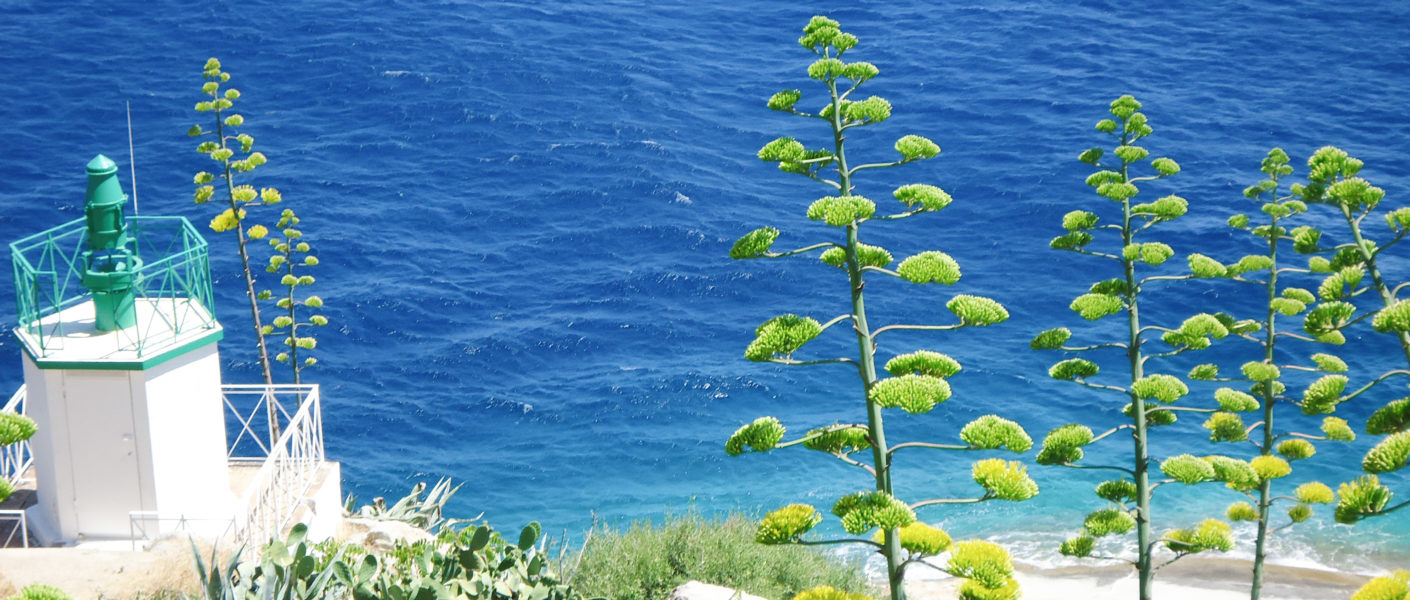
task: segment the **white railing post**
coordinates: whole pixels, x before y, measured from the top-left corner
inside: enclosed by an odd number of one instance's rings
[[[289,524],[297,511],[300,502],[315,479],[324,459],[320,397],[318,385],[233,386],[224,386],[227,406],[239,421],[241,428],[229,452],[233,459],[238,444],[248,435],[266,455],[241,500],[242,518],[236,525],[236,542],[248,547],[255,547],[282,533],[283,528]],[[257,429],[265,402],[273,402],[280,407],[279,414],[288,421],[281,424],[281,435],[272,447],[266,447]],[[231,399],[232,395],[258,395],[259,399],[251,410],[240,410]],[[291,417],[278,399],[281,394],[294,396],[297,409]]]
[[[0,448],[0,477],[17,487],[21,484],[21,479],[33,463],[32,449],[29,441],[27,440]],[[24,415],[26,410],[27,398],[27,386],[21,385],[0,410],[0,412],[11,412]]]

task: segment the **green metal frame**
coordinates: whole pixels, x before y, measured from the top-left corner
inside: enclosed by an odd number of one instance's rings
[[[138,302],[166,304],[165,309],[141,313],[135,326],[113,333],[120,338],[119,350],[134,352],[139,359],[146,358],[153,349],[154,334],[161,333],[165,339],[198,329],[218,331],[219,326],[215,319],[207,243],[192,224],[184,217],[132,217],[127,220],[131,250],[144,262],[135,270],[134,285]],[[37,347],[26,348],[36,360],[46,359],[56,350],[55,339],[65,335],[65,323],[41,323],[43,319],[91,299],[92,295],[82,284],[84,266],[82,255],[87,248],[87,227],[84,219],[78,219],[17,241],[10,244],[15,277],[18,327],[36,341]]]

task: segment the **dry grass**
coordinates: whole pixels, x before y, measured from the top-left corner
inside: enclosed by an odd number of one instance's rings
[[[60,588],[75,598],[102,600],[155,600],[163,598],[180,598],[183,593],[197,594],[198,586],[190,542],[185,539],[173,538],[159,541],[147,552],[108,551],[77,548],[0,549],[0,599],[27,585],[46,584]],[[210,545],[200,545],[203,559],[209,561]],[[228,559],[228,553],[221,552],[220,560]]]

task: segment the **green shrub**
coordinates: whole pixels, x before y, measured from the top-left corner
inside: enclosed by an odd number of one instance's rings
[[[597,531],[577,558],[580,562],[572,581],[573,586],[587,596],[599,596],[617,600],[662,600],[675,587],[692,580],[730,587],[770,599],[785,600],[804,590],[824,585],[852,593],[865,592],[865,581],[860,564],[848,563],[804,547],[788,545],[776,546],[757,544],[754,539],[758,523],[739,515],[710,519],[691,512],[681,515],[668,516],[663,524],[635,523],[624,531],[611,528]]]

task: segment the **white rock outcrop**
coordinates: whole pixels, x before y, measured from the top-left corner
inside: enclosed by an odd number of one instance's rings
[[[709,584],[697,581],[690,581],[674,589],[667,600],[766,600],[766,599],[737,590],[721,586]]]

